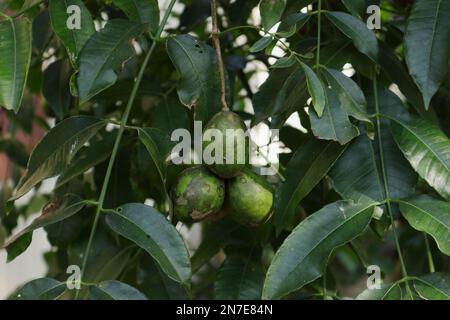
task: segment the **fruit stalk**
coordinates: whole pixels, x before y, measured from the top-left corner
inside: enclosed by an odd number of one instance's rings
[[[216,55],[220,80],[221,102],[223,112],[224,111],[230,111],[226,101],[225,78],[223,61],[221,51],[220,41],[219,36],[220,34],[218,30],[217,23],[217,7],[216,0],[211,0],[211,7],[212,29],[211,36]]]

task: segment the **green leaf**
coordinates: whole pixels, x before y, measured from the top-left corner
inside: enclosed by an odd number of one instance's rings
[[[21,105],[22,98],[24,91],[31,59],[32,44],[31,29],[31,23],[25,19],[12,20],[11,18],[0,22],[0,87],[0,105],[9,110],[13,110],[17,113]]]
[[[319,117],[322,117],[326,102],[325,92],[323,84],[315,73],[310,67],[303,63],[300,63],[302,68],[305,72],[308,89],[311,96],[314,109]]]
[[[426,111],[423,104],[422,96],[412,77],[410,76],[406,67],[399,59],[395,52],[390,47],[383,43],[380,44],[379,58],[380,56],[379,62],[382,70],[393,83],[397,84],[400,90],[405,96],[410,104],[411,103],[423,118],[430,118],[431,113]]]
[[[159,24],[159,9],[157,0],[113,0],[112,2],[119,8],[133,21],[148,24],[151,33],[155,34],[158,28]]]
[[[112,238],[110,232],[103,228],[99,228],[93,237],[91,249],[86,267],[84,271],[83,280],[87,283],[99,283],[99,282],[118,278],[130,262],[129,258],[132,253],[136,252],[136,245],[127,243],[125,246],[119,247],[117,244],[117,237]],[[78,237],[66,244],[67,248],[67,264],[81,266],[88,241],[87,237]],[[82,298],[87,298],[88,292],[82,288]],[[87,222],[83,227],[90,227],[90,221]],[[71,221],[68,218],[62,222]],[[73,218],[80,216],[80,214],[72,217]],[[90,209],[90,213],[94,212]]]
[[[55,33],[64,45],[68,53],[70,60],[75,67],[77,64],[78,57],[83,47],[90,37],[95,33],[94,23],[89,11],[82,0],[50,0],[49,5],[49,10],[52,26]],[[78,17],[80,25],[72,24]],[[74,11],[73,8],[79,8]],[[79,16],[77,16],[79,10]]]
[[[66,287],[66,283],[58,281],[54,279],[50,278],[39,278],[41,279],[36,279],[29,282],[22,287],[9,298],[12,300],[52,300],[57,298],[65,291]]]
[[[183,34],[169,39],[167,42],[167,51],[171,60],[181,77],[179,82],[177,91],[181,103],[189,108],[193,108],[195,119],[207,122],[215,113],[219,112],[221,108],[220,101],[220,88],[219,77],[217,71],[215,54],[213,49],[204,43],[189,35]]]
[[[271,43],[273,39],[271,36],[264,36],[258,40],[250,47],[249,52],[251,53],[255,53],[263,50],[268,47]]]
[[[134,51],[131,45],[131,41],[142,33],[145,29],[145,25],[125,20],[117,19],[113,19],[106,24],[104,29],[92,35],[81,50],[79,60],[79,72],[77,81],[78,91],[81,103],[85,102],[100,92],[113,85],[116,81],[118,77],[117,72],[128,59],[132,57]]]
[[[365,0],[342,0],[342,2],[350,13],[356,17],[361,18],[363,17],[367,7],[367,4]]]
[[[357,296],[356,300],[402,300],[402,293],[401,289],[399,285],[394,283],[395,284],[382,284],[380,289],[367,289]]]
[[[69,83],[72,72],[69,62],[66,60],[58,60],[49,65],[43,75],[43,82],[42,93],[58,119],[63,119],[68,112],[71,99]]]
[[[49,12],[47,9],[43,9],[33,20],[32,25],[32,46],[34,51],[40,54],[46,51],[48,43],[52,41],[53,31],[51,25]]]
[[[97,285],[89,287],[91,299],[96,300],[147,300],[147,298],[139,291],[133,287],[125,283],[118,281],[112,280],[102,282]]]
[[[191,269],[189,255],[181,236],[165,217],[154,208],[143,204],[132,203],[123,205],[120,213],[108,213],[106,217],[106,221],[110,228],[119,234],[135,243],[149,253],[157,262],[161,268],[170,278],[187,286],[189,286],[191,275]]]
[[[331,140],[337,141],[342,145],[347,143],[360,134],[358,128],[351,123],[346,112],[341,105],[338,95],[331,88],[325,88],[326,99],[325,102],[325,108],[322,116],[320,119],[315,112],[309,111],[312,131],[315,136],[320,139]]]
[[[275,197],[273,221],[278,233],[285,228],[295,215],[297,206],[300,202],[320,181],[326,174],[346,148],[337,143],[311,139],[296,151],[287,165],[285,173],[286,180],[277,188]]]
[[[448,69],[448,63],[450,55],[450,47],[448,44],[450,40],[450,2],[443,0],[431,0],[425,1],[416,1],[409,16],[404,39],[406,61],[411,75],[414,79],[422,93],[425,107],[428,108],[431,99],[438,89],[444,79]]]
[[[165,172],[166,159],[171,152],[174,145],[169,136],[165,133],[159,129],[153,128],[139,128],[137,129],[140,141],[144,144],[152,159],[158,168],[160,177],[162,181],[165,181]]]
[[[325,68],[321,68],[328,82],[331,87],[337,94],[339,98],[341,105],[348,114],[358,120],[369,122],[371,121],[368,117],[366,108],[367,104],[365,97],[362,91],[356,83],[341,72],[337,70]]]
[[[226,258],[219,270],[214,285],[214,293],[215,299],[226,300],[257,300],[261,298],[262,289],[264,281],[265,272],[261,264],[256,261],[254,256],[250,254],[245,256],[242,254],[232,254]]]
[[[270,68],[274,69],[281,68],[288,68],[293,66],[297,61],[295,55],[290,55],[288,56],[282,57],[277,60]]]
[[[0,248],[7,248],[8,256],[7,261],[9,262],[13,260],[24,251],[25,251],[31,242],[33,231],[39,228],[56,223],[70,217],[80,211],[84,205],[81,201],[83,201],[77,196],[72,194],[68,194],[63,197],[54,199],[45,205],[40,216],[33,220],[31,224],[15,235]]]
[[[279,22],[286,6],[286,0],[261,0],[259,7],[263,28],[268,31],[278,22]]]
[[[311,16],[310,14],[298,12],[299,13],[294,13],[289,15],[281,21],[281,23],[276,33],[278,37],[288,38],[292,36],[307,23]]]
[[[357,202],[371,201],[382,201],[389,197],[395,198],[396,197],[400,198],[411,195],[414,191],[414,187],[416,182],[416,177],[414,173],[399,151],[385,127],[381,134],[383,135],[382,146],[379,145],[378,140],[374,141],[370,140],[366,135],[362,135],[355,140],[336,163],[330,173],[334,189],[345,199],[351,199]],[[381,162],[383,162],[386,173],[385,179],[383,173],[381,166]]]
[[[356,204],[352,202],[338,201],[324,207],[301,222],[285,240],[274,256],[266,276],[263,292],[263,299],[278,299],[302,287],[318,278],[322,275],[328,259],[333,250],[352,240],[364,232],[372,218],[375,204]]]
[[[21,180],[15,191],[14,196],[9,200],[14,200],[22,196],[34,187],[38,183],[44,179],[58,175],[69,165],[77,151],[94,135],[106,124],[104,120],[88,116],[77,116],[66,119],[58,124],[48,132],[31,153],[27,168],[26,174]]]
[[[149,299],[156,300],[184,300],[189,299],[189,294],[185,288],[177,282],[169,278],[161,269],[158,265],[151,257],[147,255],[140,258],[136,276],[137,282],[141,290]]]
[[[378,61],[378,44],[374,32],[367,28],[365,23],[349,14],[342,12],[326,12],[325,14],[328,19],[344,34],[352,40],[355,46],[358,50],[366,55],[374,61]]]
[[[120,275],[128,265],[132,251],[132,250],[137,248],[133,245],[123,248],[118,248],[115,250],[108,250],[102,253],[102,257],[93,258],[96,262],[92,263],[96,265],[86,272],[86,279],[92,279],[92,282],[97,283],[101,281],[105,281],[109,279],[114,279],[120,276]]]
[[[349,146],[330,172],[330,176],[335,190],[345,199],[351,199],[356,202],[373,201],[383,201],[389,198],[402,198],[411,196],[414,192],[417,179],[414,172],[398,148],[390,133],[390,124],[388,120],[376,118],[376,128],[374,141],[370,139],[365,135],[361,135]],[[378,91],[379,111],[393,113],[398,112],[401,116],[403,109],[400,100],[392,93],[385,89]],[[369,111],[377,113],[372,91],[368,94]]]
[[[224,247],[231,244],[235,244],[248,245],[249,241],[247,237],[249,234],[245,232],[245,227],[237,224],[232,220],[228,219],[222,219],[219,221],[204,225],[204,238],[209,240],[207,241],[202,241],[197,249],[192,256],[191,261],[192,269],[193,273],[197,272],[201,267],[209,261]],[[244,241],[240,241],[244,235]]]
[[[165,187],[166,179],[166,159],[170,153],[174,145],[168,136],[163,132],[158,129],[152,128],[138,128],[138,133],[139,139],[145,147],[149,154],[157,170],[159,178],[159,183],[167,197],[167,191]]]
[[[430,300],[450,300],[450,275],[447,273],[437,272],[418,277],[414,282],[414,287],[418,293],[423,299]]]
[[[426,232],[432,236],[436,242],[439,249],[446,255],[450,256],[450,203],[433,199],[432,197],[425,195],[422,195],[400,201],[400,210],[405,218],[412,227],[417,230]]]
[[[107,159],[111,154],[114,144],[116,136],[115,133],[107,136],[103,139],[95,142],[91,145],[78,153],[77,157],[62,171],[58,178],[56,183],[55,188],[58,188],[89,169],[101,163]],[[130,142],[130,139],[127,139],[127,137],[123,137],[121,141],[121,146],[125,145]]]
[[[392,134],[399,147],[416,172],[445,199],[450,201],[450,140],[441,130],[423,119],[415,118],[409,120],[405,119],[392,118],[391,125]]]
[[[255,112],[255,125],[269,117],[279,115],[288,110],[299,107],[304,106],[309,96],[306,90],[306,84],[304,80],[304,73],[301,69],[294,67],[290,68],[276,69],[270,72],[268,79],[262,84],[258,91],[254,96],[252,101]]]
[[[188,115],[185,108],[177,99],[170,97],[166,97],[153,109],[153,119],[152,126],[165,132],[166,134],[171,135],[174,130],[181,128],[187,129],[189,125]]]

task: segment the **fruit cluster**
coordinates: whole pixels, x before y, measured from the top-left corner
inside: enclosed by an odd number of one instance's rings
[[[271,185],[262,177],[253,172],[247,165],[248,161],[248,151],[245,155],[246,162],[238,163],[238,149],[242,140],[237,136],[233,136],[233,140],[225,139],[223,146],[223,155],[226,155],[227,147],[232,147],[234,152],[233,163],[225,161],[221,164],[213,163],[205,166],[197,166],[189,168],[183,171],[174,185],[171,193],[174,215],[178,220],[186,222],[193,222],[218,216],[220,212],[228,214],[237,222],[244,225],[253,226],[266,222],[269,218],[272,211],[273,199],[273,193]],[[216,129],[225,137],[229,128],[244,133],[247,127],[237,114],[229,111],[218,112],[208,123],[204,132],[210,129]],[[210,143],[209,139],[203,139],[203,149],[207,148]]]

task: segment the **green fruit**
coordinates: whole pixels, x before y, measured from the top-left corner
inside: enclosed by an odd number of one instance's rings
[[[241,224],[253,226],[266,222],[269,218],[272,211],[273,199],[273,193],[272,188],[266,180],[260,176],[249,170],[246,170],[238,176],[232,179],[228,182],[227,201],[227,205],[230,214],[234,220]]]
[[[176,218],[181,221],[199,221],[215,213],[220,210],[224,201],[225,191],[224,182],[220,179],[212,174],[207,170],[201,167],[193,167],[183,171],[172,189],[173,212]]]
[[[230,178],[239,174],[248,162],[248,152],[249,140],[246,136],[246,131],[247,129],[244,123],[236,113],[229,111],[222,111],[213,116],[204,129],[203,140],[203,149],[204,153],[209,154],[208,149],[213,151],[215,141],[213,137],[210,142],[207,136],[207,130],[212,129],[216,129],[221,134],[223,143],[221,148],[217,150],[222,149],[222,163],[211,163],[205,162],[210,170],[219,176],[225,178]],[[227,129],[232,129],[235,134],[227,137]],[[227,147],[230,149],[228,155],[234,155],[227,157]],[[214,151],[210,153],[215,157],[215,152]]]

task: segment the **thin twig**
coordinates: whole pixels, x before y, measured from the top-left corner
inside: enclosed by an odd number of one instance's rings
[[[128,119],[140,84],[143,78],[144,73],[152,54],[156,47],[157,41],[153,41],[152,45],[147,53],[141,66],[133,87],[129,100],[121,120],[120,123],[120,127],[114,144],[112,153],[110,158],[100,194],[98,204],[91,229],[88,242],[83,258],[81,272],[81,280],[83,280],[84,272],[86,268],[96,230],[98,225],[100,213],[104,210],[103,206],[107,191],[113,166],[116,158],[123,133],[126,128]],[[176,1],[177,0],[171,0],[171,1],[159,26],[156,36],[156,39],[160,37],[169,16]],[[79,295],[79,291],[76,291],[75,300],[77,300]]]
[[[390,201],[391,200],[387,200],[386,203],[389,216],[394,237],[396,248],[398,255],[401,267],[403,277],[408,277],[406,266],[404,262],[400,245],[399,239],[396,228]],[[389,187],[387,183],[387,176],[386,169],[384,163],[383,141],[380,134],[381,128],[380,120],[377,117],[376,122],[377,130],[376,134],[378,139],[378,144],[381,161],[380,160],[381,167],[381,171],[384,183],[384,188],[387,198],[389,199],[390,195],[389,191]],[[375,68],[375,75],[373,81],[374,102],[375,106],[375,110],[378,115],[380,113],[378,97],[377,71]],[[411,298],[413,297],[412,292],[410,288],[408,282],[405,287],[408,294]]]
[[[225,78],[223,61],[221,51],[220,41],[219,36],[220,34],[218,30],[217,23],[217,7],[216,0],[211,0],[211,7],[212,27],[212,31],[211,33],[213,45],[214,46],[217,60],[220,80],[221,102],[223,112],[229,110],[226,100]]]

